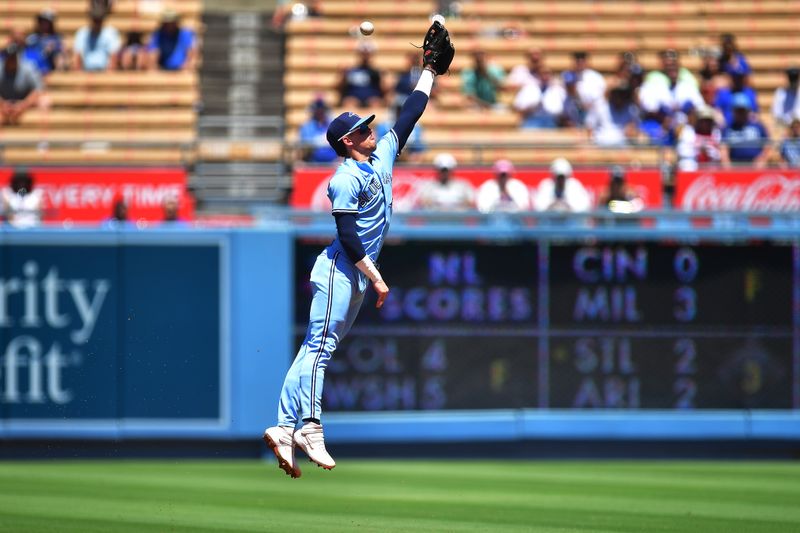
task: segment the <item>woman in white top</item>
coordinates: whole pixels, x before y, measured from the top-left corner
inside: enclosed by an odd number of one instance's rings
[[[513,177],[514,167],[510,161],[502,159],[495,162],[493,169],[496,176],[482,184],[477,193],[477,204],[478,210],[485,213],[501,211],[507,212],[526,211],[530,209],[528,188],[523,182]]]

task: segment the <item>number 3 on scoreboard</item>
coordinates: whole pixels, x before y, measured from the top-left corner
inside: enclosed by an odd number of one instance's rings
[[[683,286],[676,289],[674,299],[675,301],[675,305],[673,309],[675,319],[681,322],[690,322],[695,318],[697,310],[696,299],[696,292],[694,288],[687,286]]]

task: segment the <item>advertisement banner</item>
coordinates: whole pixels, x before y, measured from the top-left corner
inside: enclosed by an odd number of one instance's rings
[[[0,251],[0,286],[5,288],[0,306],[0,421],[90,421],[149,420],[201,421],[221,423],[224,412],[223,362],[221,352],[220,245],[100,245],[6,244]]]
[[[769,169],[759,170],[755,169],[739,170],[712,169],[703,171],[689,172],[679,172],[676,177],[676,191],[675,204],[678,208],[689,211],[713,211],[718,210],[741,211],[797,211],[800,207],[800,170]]]
[[[324,211],[330,209],[330,203],[327,197],[327,188],[328,182],[334,171],[335,167],[296,167],[293,174],[294,188],[290,203],[293,207]],[[436,170],[432,168],[397,167],[393,174],[393,197],[395,210],[404,211],[413,210],[417,205],[419,196],[426,182],[435,179]],[[641,198],[646,209],[658,209],[662,207],[662,189],[660,171],[654,168],[648,169],[628,170],[626,174],[626,182]],[[576,169],[573,174],[586,188],[595,207],[608,188],[610,177],[608,168]],[[551,174],[547,168],[522,167],[515,170],[514,177],[524,182],[529,188],[533,199],[540,183]],[[494,176],[491,167],[455,168],[453,178],[468,181],[475,189]]]
[[[128,216],[131,221],[157,222],[163,220],[163,204],[167,198],[176,198],[179,202],[180,219],[192,220],[194,208],[193,202],[186,192],[187,175],[183,168],[104,168],[32,167],[27,169],[33,179],[33,188],[43,190],[43,217],[46,222],[99,223],[111,217],[114,202],[118,199],[124,199],[128,206]],[[0,183],[5,187],[14,172],[13,168],[0,168]]]

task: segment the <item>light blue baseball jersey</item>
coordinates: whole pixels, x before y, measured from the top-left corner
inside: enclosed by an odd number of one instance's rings
[[[293,427],[301,419],[319,419],[322,408],[322,394],[325,372],[330,358],[351,327],[361,306],[368,283],[365,275],[350,261],[337,237],[318,257],[310,276],[312,295],[309,324],[305,338],[285,378],[278,407],[278,421],[281,426]],[[367,255],[376,262],[390,225],[392,212],[392,170],[398,150],[398,139],[395,131],[391,130],[378,141],[375,151],[368,162],[358,162],[349,158],[342,163],[330,181],[328,191],[333,213],[352,213],[356,215],[356,231]]]
[[[378,141],[375,152],[367,162],[358,162],[353,159],[345,159],[329,182],[328,196],[332,204],[332,213],[351,213],[357,215],[356,225],[358,238],[362,242],[365,251],[372,261],[376,261],[391,223],[392,209],[392,172],[398,149],[398,140],[395,131],[391,130]],[[344,255],[344,250],[337,236],[331,246]]]

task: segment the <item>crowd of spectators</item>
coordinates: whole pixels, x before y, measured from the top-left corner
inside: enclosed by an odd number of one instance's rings
[[[425,182],[416,199],[415,209],[442,212],[453,212],[477,210],[483,213],[508,212],[544,212],[581,213],[596,209],[607,209],[617,212],[631,213],[643,209],[643,202],[635,192],[626,182],[624,168],[616,165],[610,169],[607,190],[595,200],[580,180],[575,177],[571,163],[565,158],[554,159],[549,168],[549,175],[543,179],[532,189],[524,182],[516,177],[516,169],[511,161],[504,159],[496,160],[492,166],[492,177],[477,185],[457,176],[457,159],[450,153],[442,152],[436,155],[433,161],[436,172],[435,179]],[[800,121],[797,129],[800,136]]]
[[[501,85],[513,93],[513,109],[520,114],[520,127],[541,129],[564,127],[585,128],[594,143],[601,146],[654,145],[674,148],[678,169],[696,169],[703,165],[745,164],[761,167],[768,163],[773,153],[770,133],[759,117],[760,111],[756,92],[752,85],[752,68],[732,34],[722,34],[717,50],[703,50],[702,65],[697,77],[682,64],[679,52],[671,49],[661,51],[659,68],[646,73],[633,52],[622,52],[616,71],[607,79],[591,68],[589,55],[581,50],[573,54],[573,66],[558,77],[552,76],[542,50],[535,49],[527,51],[525,62],[513,68]],[[789,127],[800,115],[799,84],[800,68],[788,68],[786,85],[777,89],[773,98],[772,115],[776,125],[787,128],[787,139],[777,153],[784,165],[797,165],[790,158],[793,133]]]
[[[196,60],[197,39],[193,31],[181,25],[180,15],[172,9],[166,9],[161,13],[159,26],[148,36],[139,31],[130,31],[123,39],[117,29],[106,21],[114,4],[107,0],[92,0],[87,2],[88,23],[76,31],[71,46],[66,46],[63,36],[57,29],[57,14],[49,9],[39,12],[35,17],[32,31],[27,35],[19,29],[11,29],[7,42],[0,49],[0,125],[16,125],[25,111],[37,105],[46,105],[46,99],[41,98],[42,92],[46,87],[48,75],[55,71],[65,70],[97,72],[119,70],[157,70],[176,71],[193,68]]]
[[[677,169],[696,169],[706,165],[744,164],[759,167],[777,159],[789,167],[798,164],[780,142],[786,130],[786,147],[797,141],[790,126],[800,115],[800,68],[787,68],[787,83],[775,91],[771,112],[774,122],[772,135],[761,119],[757,93],[752,84],[753,71],[744,52],[740,50],[734,35],[722,34],[716,47],[700,50],[701,66],[696,73],[683,65],[678,50],[670,49],[659,52],[659,67],[647,72],[633,51],[621,52],[614,71],[606,77],[592,67],[590,55],[584,51],[574,51],[570,68],[562,72],[553,72],[543,51],[535,48],[525,51],[524,61],[507,72],[483,50],[470,51],[465,67],[460,71],[460,85],[465,112],[480,113],[509,109],[518,115],[520,129],[538,129],[574,128],[586,131],[586,138],[598,146],[658,146],[674,150]],[[357,47],[358,60],[355,67],[343,69],[338,87],[338,101],[330,104],[350,108],[394,108],[407,97],[419,73],[418,54],[410,54],[407,67],[390,83],[371,59],[375,49],[370,40],[362,40]],[[409,157],[426,149],[426,144],[421,137],[409,151]],[[437,105],[435,92],[430,105]]]

